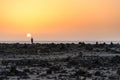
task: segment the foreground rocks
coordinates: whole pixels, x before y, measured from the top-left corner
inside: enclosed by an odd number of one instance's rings
[[[120,45],[111,43],[112,44],[104,44],[106,43],[98,44],[99,43],[93,44],[86,44],[82,42],[78,43],[80,44],[73,44],[75,43],[69,44],[53,44],[55,43],[47,44],[32,44],[34,45],[26,44],[17,44],[19,43],[13,44],[0,44],[0,80],[119,80],[120,78]]]

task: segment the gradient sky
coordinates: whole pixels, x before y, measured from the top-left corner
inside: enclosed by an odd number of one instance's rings
[[[44,40],[48,41],[53,40],[63,40],[61,41],[67,40],[71,41],[72,40],[90,40],[94,41],[95,40],[120,40],[120,0],[0,0],[0,41],[11,41],[20,40],[24,41],[29,39],[26,36],[27,33],[31,33],[35,40]]]

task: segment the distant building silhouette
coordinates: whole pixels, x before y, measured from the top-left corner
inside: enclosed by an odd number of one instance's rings
[[[31,39],[31,44],[33,44],[34,43],[34,39],[32,37]]]

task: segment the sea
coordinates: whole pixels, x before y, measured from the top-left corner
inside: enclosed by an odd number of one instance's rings
[[[58,44],[62,43],[65,44],[70,43],[68,44],[72,43],[77,44],[80,42],[83,42],[87,44],[96,44],[96,42],[100,43],[98,44],[103,43],[110,44],[111,42],[115,44],[120,44],[120,41],[38,41],[34,41],[34,43],[46,44],[55,43],[53,44]],[[16,43],[23,44],[30,44],[32,42],[28,41],[0,41],[0,43],[14,44]]]

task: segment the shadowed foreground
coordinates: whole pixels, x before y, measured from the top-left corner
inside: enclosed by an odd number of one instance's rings
[[[67,44],[53,44],[55,43],[47,44],[31,44],[33,45],[27,44],[18,44],[20,43],[12,44],[0,44],[0,80],[120,80],[120,45],[111,43],[112,44],[104,44],[106,43],[98,44],[96,41],[96,44],[86,44],[83,42],[78,43],[80,44],[73,44],[75,43]]]

